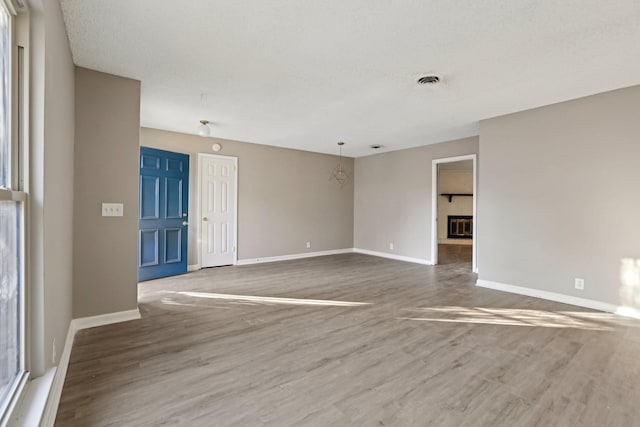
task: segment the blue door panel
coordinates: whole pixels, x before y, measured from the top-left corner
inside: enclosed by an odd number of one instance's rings
[[[182,215],[183,211],[182,204],[183,193],[182,195],[183,180],[179,178],[166,177],[165,197],[166,199],[165,208],[166,206],[165,214],[165,218],[170,219],[182,219]]]
[[[141,152],[141,169],[148,170],[160,170],[161,161],[161,157],[151,154],[145,154]]]
[[[140,149],[140,174],[139,251],[138,280],[141,281],[185,273],[187,269],[187,234],[188,226],[182,223],[188,221],[188,185],[189,159],[188,155],[144,147]]]
[[[166,159],[166,170],[169,172],[182,173],[185,167],[185,163],[180,159]]]
[[[182,229],[165,229],[165,262],[166,264],[181,262],[181,251],[180,251],[182,235]]]
[[[159,197],[160,177],[154,176],[140,176],[140,182],[139,186],[140,196],[140,219],[159,219],[159,205],[160,201]]]
[[[140,266],[154,266],[158,264],[158,230],[146,229],[148,230],[140,230]]]

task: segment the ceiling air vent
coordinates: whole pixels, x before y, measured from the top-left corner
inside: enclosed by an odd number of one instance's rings
[[[440,77],[436,75],[425,75],[427,76],[420,77],[417,81],[418,84],[423,85],[431,85],[436,84],[440,82]]]

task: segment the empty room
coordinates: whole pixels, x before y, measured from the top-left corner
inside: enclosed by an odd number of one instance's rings
[[[640,190],[640,4],[637,0],[503,1],[244,1],[0,0],[0,408],[0,426],[640,426]]]

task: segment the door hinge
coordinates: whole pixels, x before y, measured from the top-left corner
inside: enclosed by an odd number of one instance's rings
[[[233,249],[233,253],[237,252],[236,251],[236,247],[234,245]]]

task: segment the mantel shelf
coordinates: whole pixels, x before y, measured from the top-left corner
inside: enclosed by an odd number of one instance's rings
[[[442,193],[439,195],[443,196],[448,197],[450,203],[452,202],[452,198],[455,196],[466,196],[471,197],[474,195],[471,193]]]

